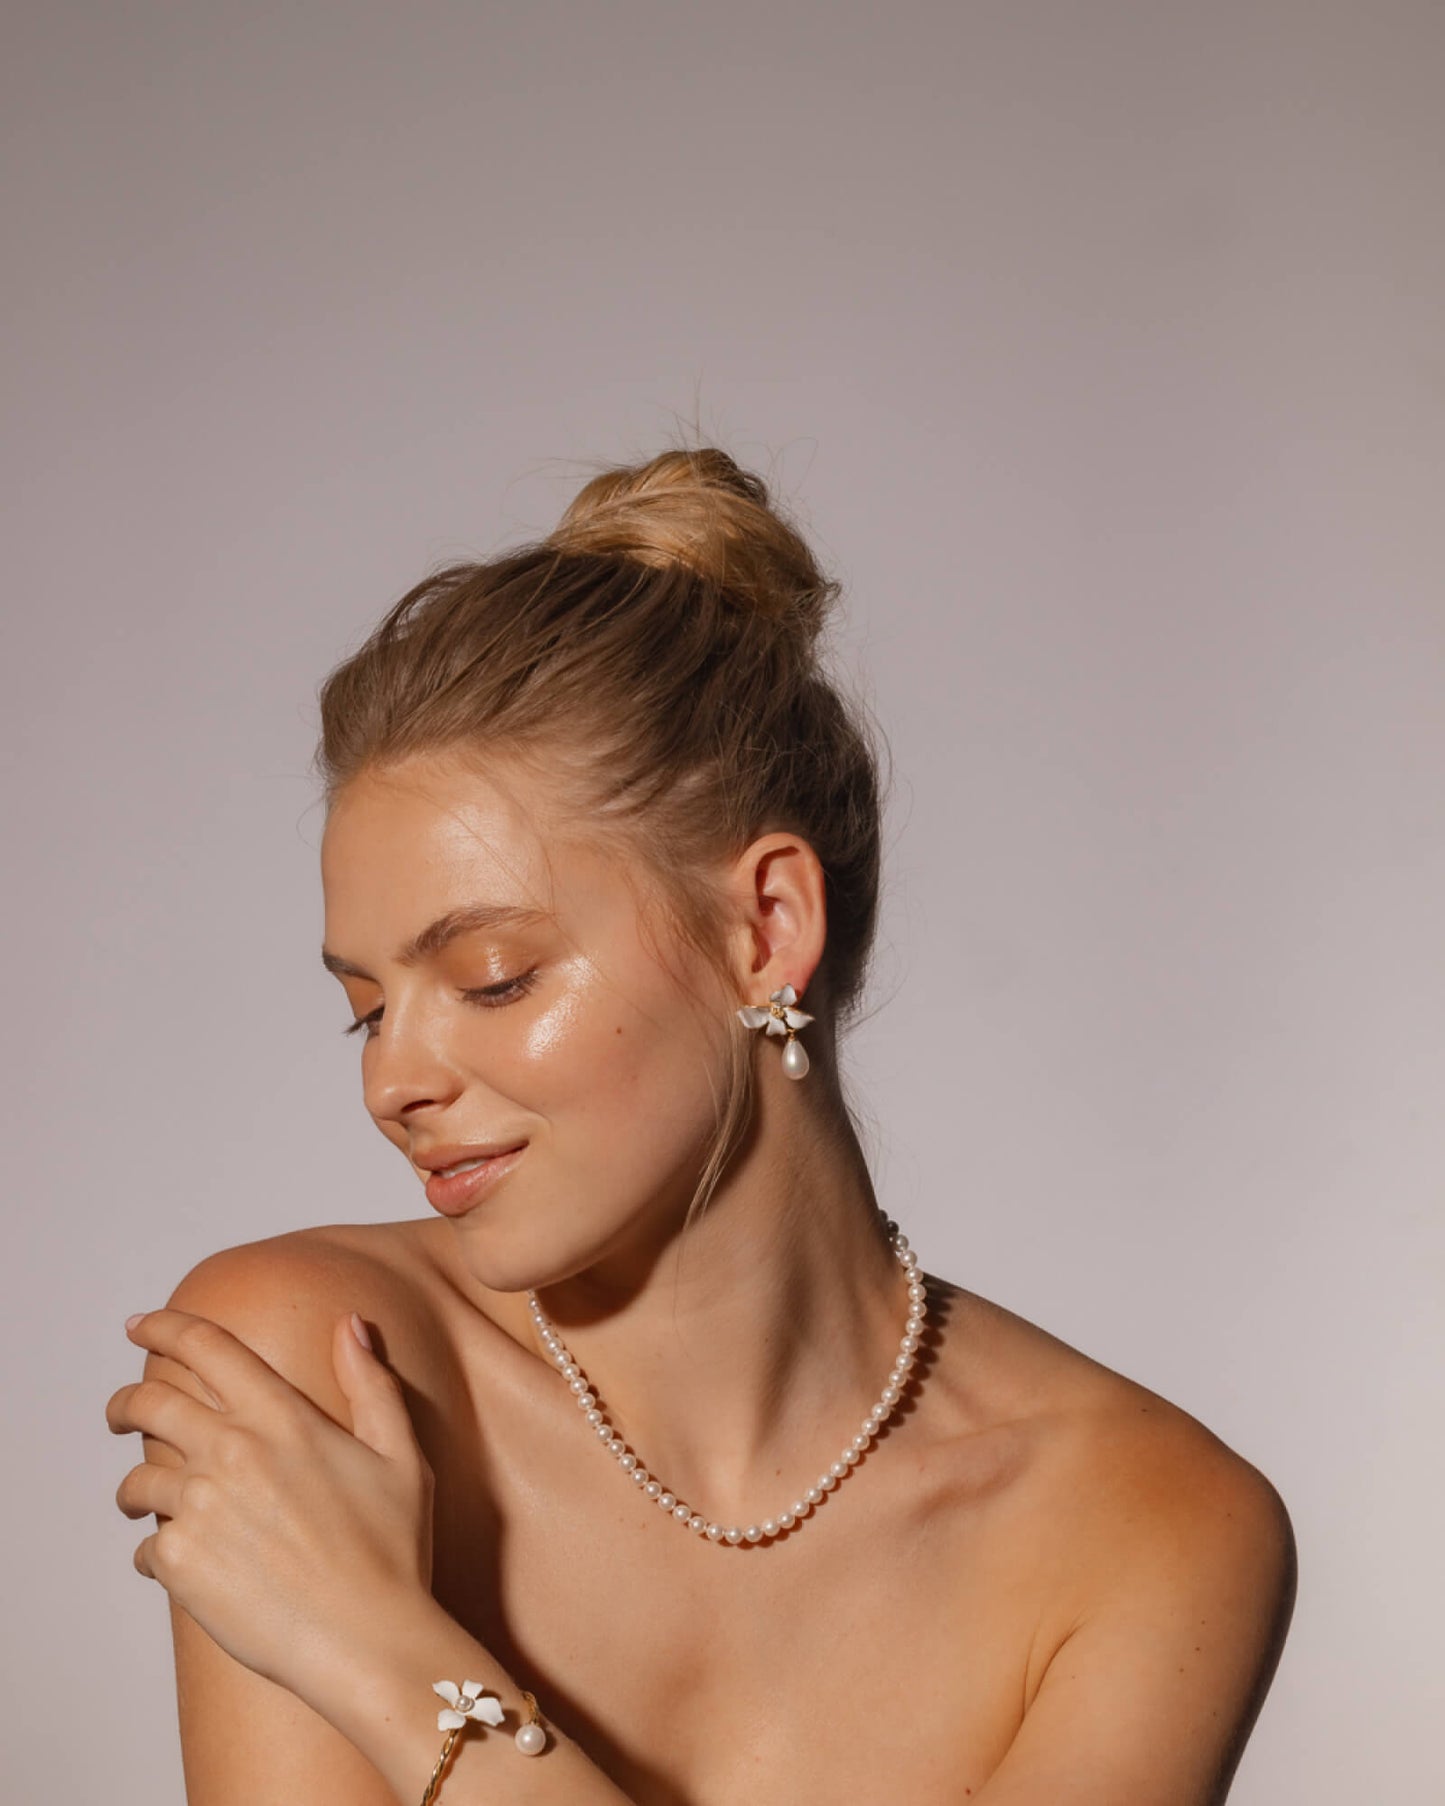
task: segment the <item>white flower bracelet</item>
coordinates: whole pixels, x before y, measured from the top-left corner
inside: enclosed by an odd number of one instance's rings
[[[445,1703],[437,1718],[438,1729],[448,1733],[422,1799],[421,1806],[430,1806],[457,1741],[469,1723],[479,1723],[495,1727],[504,1723],[505,1713],[499,1698],[486,1690],[482,1683],[465,1679],[459,1687],[453,1681],[443,1680],[433,1683],[433,1690]],[[530,1757],[542,1753],[548,1741],[534,1694],[521,1689],[528,1715],[515,1734],[514,1741],[519,1752]]]

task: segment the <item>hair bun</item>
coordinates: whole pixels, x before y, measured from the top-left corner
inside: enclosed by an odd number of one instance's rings
[[[568,507],[547,542],[557,549],[623,557],[656,569],[682,567],[721,590],[735,602],[797,632],[810,644],[822,629],[840,586],[824,576],[805,541],[773,504],[764,481],[720,449],[668,450],[639,465],[609,467],[585,484]]]

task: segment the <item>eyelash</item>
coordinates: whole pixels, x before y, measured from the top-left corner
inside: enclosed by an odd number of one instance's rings
[[[461,993],[465,1000],[490,1008],[501,1007],[520,998],[532,989],[538,977],[538,969],[534,968],[512,979],[493,986],[467,990]],[[383,1011],[381,1007],[367,1015],[355,1019],[342,1030],[343,1034],[350,1035],[365,1030],[364,1042],[375,1038],[375,1024],[379,1024]]]

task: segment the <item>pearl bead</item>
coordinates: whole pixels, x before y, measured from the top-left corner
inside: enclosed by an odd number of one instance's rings
[[[660,1489],[657,1495],[658,1503],[662,1509],[671,1512],[676,1502],[675,1495],[668,1491]]]
[[[781,1061],[782,1069],[787,1077],[797,1080],[805,1076],[809,1069],[810,1063],[808,1054],[802,1043],[794,1037],[789,1037],[782,1053]]]
[[[744,1532],[744,1539],[750,1543],[756,1543],[762,1539],[763,1533],[761,1526],[755,1524],[748,1526]]]
[[[780,1530],[788,1530],[797,1520],[797,1513],[791,1510],[785,1510],[778,1516],[777,1523]]]
[[[743,1530],[737,1527],[729,1527],[725,1532],[725,1540],[731,1545],[738,1545],[743,1539]]]
[[[683,1503],[676,1503],[672,1508],[672,1516],[681,1522],[691,1524],[693,1515],[689,1507]],[[700,1527],[700,1519],[698,1525],[693,1527]]]
[[[842,1478],[847,1470],[847,1463],[840,1458],[832,1464],[829,1470],[830,1475],[836,1480]]]
[[[837,1479],[831,1471],[827,1471],[819,1476],[818,1485],[826,1491],[830,1491],[836,1487]]]
[[[707,1525],[706,1534],[709,1539],[715,1542],[723,1539],[725,1533],[722,1527],[714,1522]]]
[[[620,1444],[622,1452],[618,1454],[619,1466],[627,1471],[633,1470],[637,1465],[637,1456],[626,1449],[625,1444]],[[620,1439],[614,1439],[612,1446],[615,1452],[619,1449]]]
[[[705,1531],[707,1527],[704,1519],[700,1514],[694,1513],[687,1519],[687,1528],[696,1533]]]
[[[820,1502],[823,1495],[823,1489],[819,1486],[814,1485],[807,1490],[805,1497],[807,1501],[810,1505],[815,1505]]]
[[[546,1745],[546,1732],[540,1724],[529,1723],[520,1727],[515,1734],[514,1742],[519,1751],[525,1755],[532,1756],[540,1754]]]
[[[646,1482],[643,1489],[646,1495],[655,1500],[660,1498],[662,1491],[661,1484],[654,1479]]]
[[[639,1465],[630,1471],[630,1479],[641,1486],[645,1486],[649,1478],[647,1470]]]
[[[777,1534],[778,1526],[777,1520],[769,1518],[764,1520],[761,1529],[764,1536],[769,1538]]]

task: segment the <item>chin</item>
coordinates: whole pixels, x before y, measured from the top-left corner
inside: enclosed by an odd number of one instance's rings
[[[560,1202],[555,1210],[532,1202],[524,1213],[511,1213],[495,1208],[480,1208],[455,1222],[460,1257],[472,1277],[492,1292],[522,1294],[531,1289],[542,1290],[573,1278],[605,1260],[614,1268],[613,1286],[618,1284],[617,1257],[624,1257],[629,1237],[637,1235],[641,1227],[636,1210],[621,1209],[615,1219],[579,1223],[573,1204]],[[654,1261],[639,1250],[637,1278],[641,1284]]]

